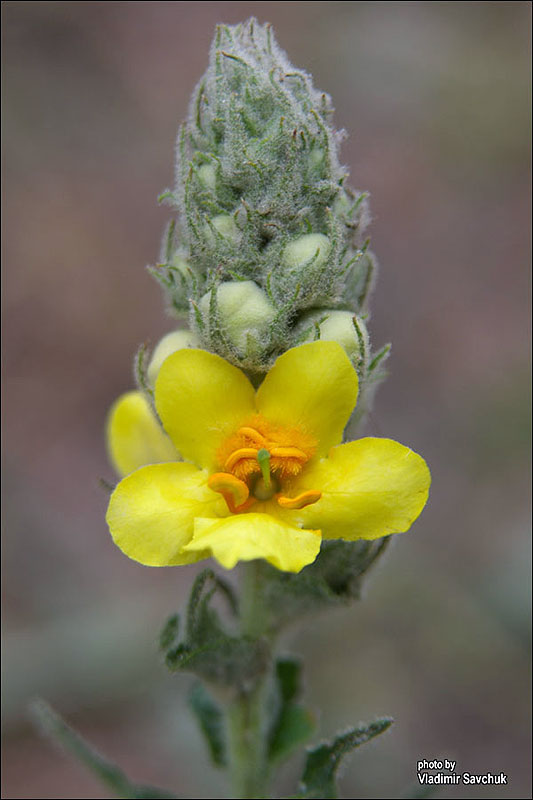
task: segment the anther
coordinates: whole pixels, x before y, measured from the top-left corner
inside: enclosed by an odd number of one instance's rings
[[[308,490],[293,498],[291,498],[281,495],[277,495],[277,502],[282,508],[291,509],[300,509],[317,502],[321,498],[322,494],[319,490]]]
[[[225,469],[231,471],[237,462],[245,458],[251,458],[255,459],[258,451],[254,448],[241,448],[234,451],[227,459],[225,463]]]
[[[245,510],[256,500],[249,498],[249,489],[246,483],[237,478],[233,475],[228,473],[215,473],[208,477],[208,485],[210,489],[221,494],[224,498],[229,509],[233,514]]]
[[[265,437],[253,428],[246,426],[238,429],[238,434],[245,436],[253,441],[260,447],[264,447],[267,443],[267,441]]]
[[[308,460],[307,454],[301,450],[295,447],[286,446],[276,446],[271,449],[270,453],[272,457],[291,458],[302,460],[305,462]]]

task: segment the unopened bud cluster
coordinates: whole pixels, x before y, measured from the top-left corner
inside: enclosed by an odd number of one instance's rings
[[[160,264],[152,270],[165,289],[172,310],[187,314],[193,341],[255,375],[261,376],[282,352],[300,343],[320,338],[340,341],[356,367],[364,386],[372,360],[364,319],[368,316],[367,301],[373,280],[373,261],[362,236],[368,220],[366,196],[347,187],[347,172],[337,160],[341,134],[332,127],[332,106],[329,96],[315,89],[308,74],[293,67],[275,40],[270,27],[251,20],[240,26],[218,26],[206,73],[194,91],[188,118],[178,134],[176,187],[164,195],[178,213],[164,239]]]

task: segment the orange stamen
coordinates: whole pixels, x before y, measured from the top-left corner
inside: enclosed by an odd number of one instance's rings
[[[276,499],[278,503],[282,508],[291,509],[300,509],[317,502],[321,498],[322,494],[320,491],[314,490],[308,490],[293,498],[290,498],[279,494]]]
[[[285,480],[291,480],[298,475],[314,453],[315,443],[303,432],[298,429],[288,429],[273,426],[258,415],[250,419],[223,443],[217,454],[221,472],[211,477],[209,486],[223,495],[231,511],[242,511],[258,500],[265,501],[275,496],[280,497],[277,493]],[[317,501],[321,494],[316,492],[307,492],[297,498],[281,497],[280,506],[287,508],[300,508]],[[248,494],[242,488],[246,487]]]
[[[231,513],[235,513],[245,510],[255,502],[255,498],[249,498],[249,490],[247,484],[229,473],[220,472],[212,474],[208,479],[208,485],[210,489],[221,494],[225,500]]]
[[[275,446],[270,449],[270,453],[272,457],[291,458],[295,458],[301,460],[305,462],[308,460],[308,455],[301,450],[295,447],[289,447]]]
[[[226,469],[231,471],[233,468],[240,460],[248,458],[256,459],[257,453],[257,449],[251,448],[240,448],[231,453],[227,459],[224,465]]]
[[[238,434],[242,435],[250,439],[256,443],[259,448],[265,447],[267,443],[267,439],[255,429],[247,426],[238,429]]]

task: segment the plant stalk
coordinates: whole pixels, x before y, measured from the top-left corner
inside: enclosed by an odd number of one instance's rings
[[[230,765],[234,794],[235,798],[254,800],[267,797],[267,786],[269,774],[267,755],[267,743],[266,704],[269,669],[257,677],[253,685],[241,687],[238,695],[228,709]],[[241,607],[241,633],[254,639],[265,635],[265,622],[262,598],[263,570],[261,561],[253,561],[245,564],[242,586]]]

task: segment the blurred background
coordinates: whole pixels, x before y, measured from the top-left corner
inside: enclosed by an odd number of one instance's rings
[[[160,623],[184,603],[197,568],[149,569],[128,560],[111,543],[104,520],[107,498],[97,478],[113,480],[102,433],[108,407],[117,395],[133,386],[131,359],[141,341],[154,342],[174,325],[164,312],[160,290],[144,268],[157,260],[168,209],[157,205],[156,196],[173,182],[173,144],[192,89],[207,66],[208,49],[216,22],[237,23],[252,15],[271,23],[294,64],[313,73],[315,85],[333,95],[337,124],[350,134],[341,151],[355,188],[371,192],[372,245],[381,263],[370,328],[374,345],[393,342],[389,379],[380,390],[366,433],[398,439],[425,456],[433,472],[430,505],[408,535],[398,537],[368,584],[364,603],[306,621],[286,638],[286,650],[306,658],[306,701],[320,712],[320,736],[381,714],[396,717],[394,728],[351,758],[341,785],[344,797],[396,798],[416,782],[417,759],[454,758],[458,771],[507,773],[508,787],[442,789],[440,797],[530,797],[529,268],[530,191],[529,116],[530,3],[518,2],[7,2],[2,3],[4,59],[3,237],[4,413],[4,705],[4,798],[103,798],[109,795],[85,770],[41,740],[27,723],[27,700],[42,695],[135,780],[167,786],[185,797],[225,797],[229,792],[222,776],[210,767],[185,701],[188,675],[168,676],[156,651]],[[277,791],[292,794],[299,765],[298,757],[284,770]]]

